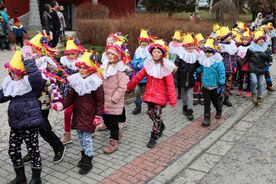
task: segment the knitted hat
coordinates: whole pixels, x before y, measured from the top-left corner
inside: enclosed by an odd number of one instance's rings
[[[166,44],[162,39],[157,39],[159,40],[156,40],[152,43],[150,45],[148,49],[151,54],[153,50],[153,49],[157,48],[161,50],[163,54],[163,57],[167,57],[168,47]]]
[[[71,53],[77,53],[75,54],[82,53],[83,53],[84,49],[85,50],[82,46],[80,42],[77,38],[71,38],[69,39],[68,39],[66,44],[66,48],[64,52],[64,55],[67,55]]]
[[[176,30],[173,37],[171,38],[179,41],[182,41],[183,32],[180,30]]]
[[[14,55],[10,61],[11,62],[7,63],[4,65],[6,69],[10,70],[16,74],[18,75],[22,75],[26,74],[26,72],[23,61],[22,60],[22,54],[20,49],[18,47],[17,50],[16,50]]]
[[[124,64],[126,64],[132,61],[131,60],[130,54],[127,48],[126,47],[124,42],[118,41],[116,42],[115,43],[111,45],[107,45],[105,50],[106,52],[110,52],[113,53],[113,54],[118,56],[120,60],[122,60]]]

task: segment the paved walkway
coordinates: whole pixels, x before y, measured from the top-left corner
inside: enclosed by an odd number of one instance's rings
[[[131,113],[135,104],[126,105],[128,126],[124,130],[124,137],[120,141],[119,150],[109,156],[102,153],[102,149],[107,142],[109,133],[108,131],[98,132],[94,135],[94,142],[95,156],[93,162],[93,168],[91,172],[84,176],[78,174],[78,170],[76,164],[80,158],[80,152],[76,132],[73,130],[74,142],[67,146],[67,150],[63,162],[55,165],[52,161],[54,153],[49,146],[40,138],[40,149],[43,162],[43,172],[42,170],[43,183],[51,183],[55,184],[60,183],[106,183],[110,184],[115,183],[119,184],[128,183],[146,183],[160,173],[167,167],[193,147],[224,122],[228,117],[237,112],[237,108],[250,100],[245,98],[233,95],[231,99],[234,104],[232,108],[223,107],[224,117],[219,121],[213,120],[212,126],[209,128],[202,127],[200,121],[202,121],[203,107],[199,105],[194,107],[195,115],[196,119],[192,122],[188,121],[182,114],[182,105],[180,100],[176,108],[166,107],[164,110],[164,121],[167,127],[162,138],[158,141],[159,143],[155,149],[148,149],[146,146],[150,136],[151,122],[146,114],[146,107],[144,106],[141,114],[134,117]],[[7,104],[1,104],[0,113],[0,141],[0,166],[0,179],[1,183],[6,183],[14,178],[13,168],[7,152],[8,146],[9,129],[7,117]],[[55,132],[60,136],[63,134],[63,112],[59,113],[52,111],[49,118]],[[3,67],[3,64],[11,58],[12,53],[8,52],[0,52],[0,84],[7,73]],[[26,170],[29,178],[31,174],[30,165],[26,165]],[[24,145],[22,147],[24,154],[26,149]]]

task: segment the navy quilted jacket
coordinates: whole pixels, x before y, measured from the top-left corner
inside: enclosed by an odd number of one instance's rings
[[[28,78],[29,81],[32,88],[32,91],[21,96],[9,97],[5,97],[1,88],[0,93],[0,103],[4,103],[5,102],[10,101],[10,103],[8,109],[9,126],[12,128],[25,128],[36,127],[40,126],[43,121],[43,120],[40,108],[40,104],[38,100],[39,96],[41,95],[41,91],[44,84],[44,81],[35,63],[35,60],[26,60],[25,62],[24,60],[24,65],[27,72]]]

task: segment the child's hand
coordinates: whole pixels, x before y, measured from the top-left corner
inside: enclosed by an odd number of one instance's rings
[[[59,111],[63,110],[63,104],[59,102],[56,103],[55,102],[52,106],[52,110],[53,109],[57,111]]]
[[[217,89],[217,94],[220,95],[224,92],[224,85],[219,85]]]
[[[95,116],[93,123],[94,126],[96,127],[103,123],[103,121],[102,117],[98,116]]]

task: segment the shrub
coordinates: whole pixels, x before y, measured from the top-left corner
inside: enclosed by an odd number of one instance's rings
[[[77,9],[77,19],[100,19],[107,18],[109,14],[109,8],[107,6],[100,4],[94,4],[90,2],[87,2],[80,4]]]
[[[138,45],[137,38],[139,35],[141,28],[149,29],[152,34],[161,38],[168,42],[171,41],[171,38],[174,33],[174,31],[179,29],[185,32],[200,32],[206,36],[210,34],[212,30],[212,24],[206,21],[202,21],[196,24],[184,19],[169,17],[165,14],[138,14],[134,15],[133,14],[122,18],[114,19],[107,18],[105,19],[101,19],[87,20],[81,19],[77,21],[77,36],[82,42],[87,44],[94,45],[105,46],[107,35],[113,32],[114,33],[119,31],[124,34],[128,35],[129,41],[129,45],[128,47],[133,54]]]

